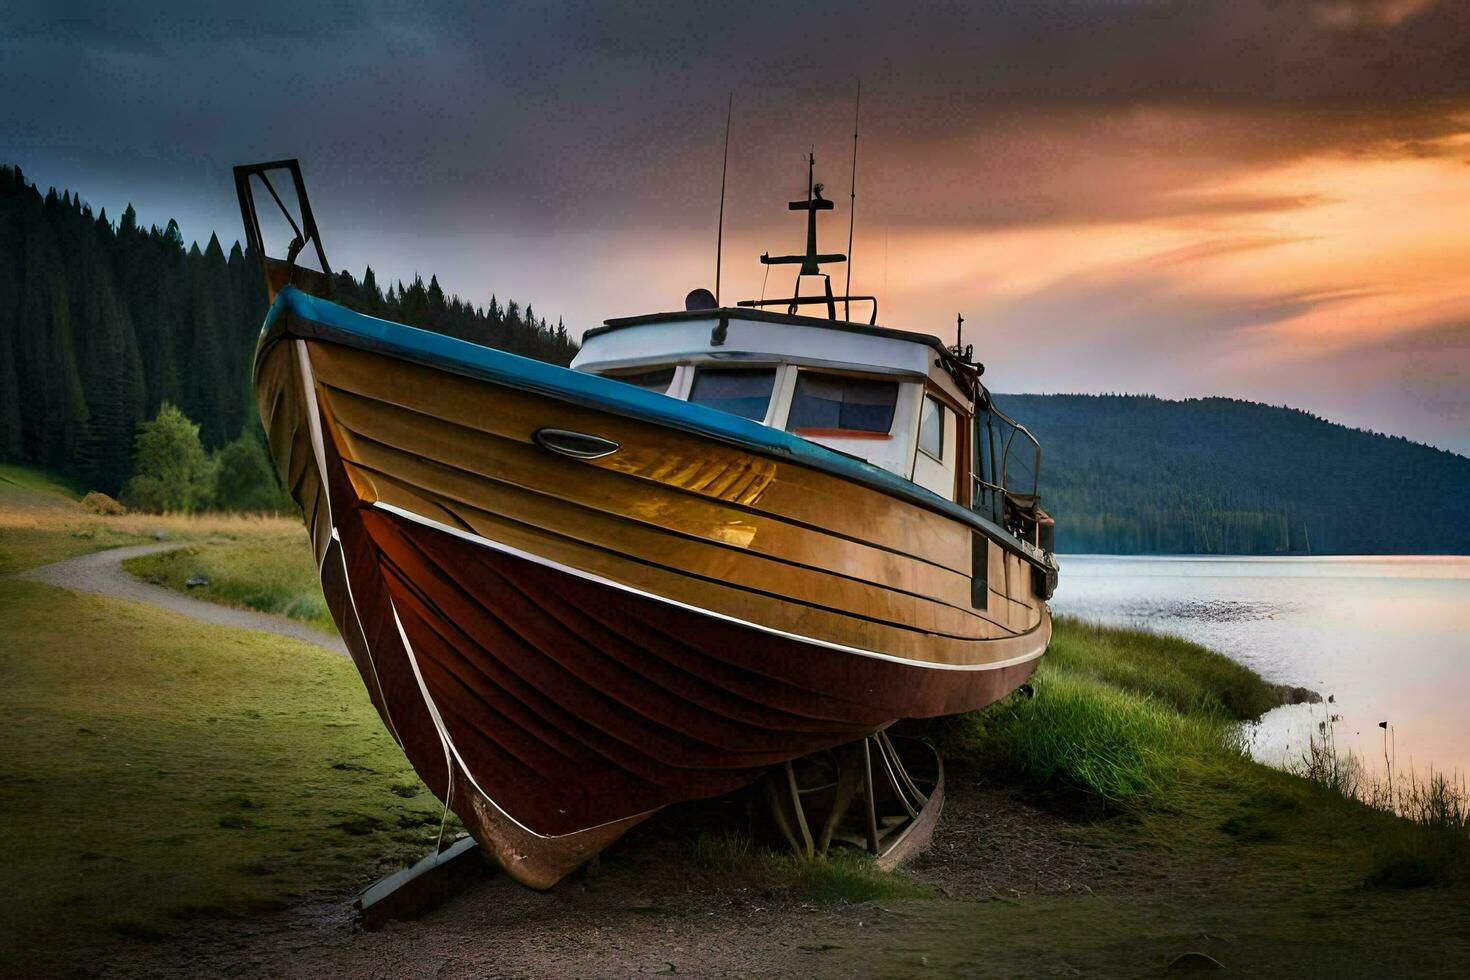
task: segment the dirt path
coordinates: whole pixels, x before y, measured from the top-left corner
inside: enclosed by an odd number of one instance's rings
[[[15,579],[41,582],[77,591],[144,603],[206,623],[262,631],[306,642],[343,655],[348,653],[340,638],[327,636],[304,624],[279,616],[197,600],[169,589],[143,581],[122,569],[120,564],[128,559],[184,547],[180,543],[166,542],[105,550],[31,569],[15,575]]]

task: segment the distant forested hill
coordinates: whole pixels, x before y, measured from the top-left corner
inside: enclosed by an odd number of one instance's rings
[[[256,262],[236,244],[226,253],[215,236],[204,247],[185,245],[175,222],[143,230],[131,205],[115,225],[70,192],[43,194],[15,168],[0,166],[0,458],[38,466],[87,488],[115,494],[129,474],[134,428],[167,401],[180,407],[199,428],[205,447],[212,450],[259,426],[248,376],[254,345],[266,308],[263,281]],[[444,293],[435,278],[381,290],[369,268],[360,283],[346,272],[336,274],[337,299],[360,310],[543,359],[566,364],[577,349],[561,324],[554,327],[514,301],[477,308]]]
[[[1150,396],[995,395],[998,406],[1031,429],[1043,445],[1041,488],[1044,504],[1056,516],[1058,550],[1079,553],[1470,553],[1470,459],[1395,437],[1347,428],[1298,410],[1224,398],[1172,401]]]

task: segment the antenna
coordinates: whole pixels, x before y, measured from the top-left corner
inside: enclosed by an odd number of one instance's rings
[[[726,181],[728,166],[728,151],[731,119],[733,107],[733,90],[729,95],[727,103],[727,123],[725,133],[719,213],[717,236],[717,263],[715,296],[717,309],[720,305],[720,289],[722,265],[722,247],[723,219],[726,191]]]
[[[984,372],[983,365],[976,365],[973,359],[973,345],[965,345],[963,339],[963,324],[965,320],[962,314],[957,313],[956,320],[956,344],[950,350],[957,360],[965,364],[975,366],[977,370],[977,377]]]
[[[847,253],[848,261],[846,271],[846,285],[844,289],[844,319],[850,321],[851,278],[853,245],[853,232],[855,220],[855,184],[858,138],[858,123],[860,107],[861,83],[860,78],[857,84],[855,104],[853,147],[850,199],[849,234]]]

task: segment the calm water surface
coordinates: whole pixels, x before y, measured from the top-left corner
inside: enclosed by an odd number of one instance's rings
[[[1378,723],[1390,722],[1396,770],[1470,772],[1470,558],[1422,556],[1293,558],[1124,557],[1062,555],[1060,583],[1052,605],[1055,612],[1107,624],[1143,627],[1193,639],[1252,667],[1271,681],[1309,687],[1335,699],[1333,704],[1282,707],[1271,712],[1249,733],[1254,755],[1278,766],[1300,760],[1310,735],[1330,712],[1339,750],[1353,749],[1371,769],[1383,770],[1384,734]]]

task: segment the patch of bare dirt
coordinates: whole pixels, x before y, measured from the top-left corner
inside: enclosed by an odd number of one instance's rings
[[[907,872],[952,899],[1012,898],[1035,894],[1107,893],[1136,890],[1143,882],[1161,877],[1159,855],[1145,857],[1136,848],[1100,843],[1098,835],[1047,810],[1037,808],[1013,789],[994,786],[975,778],[952,774],[942,819],[930,848],[908,864]]]

